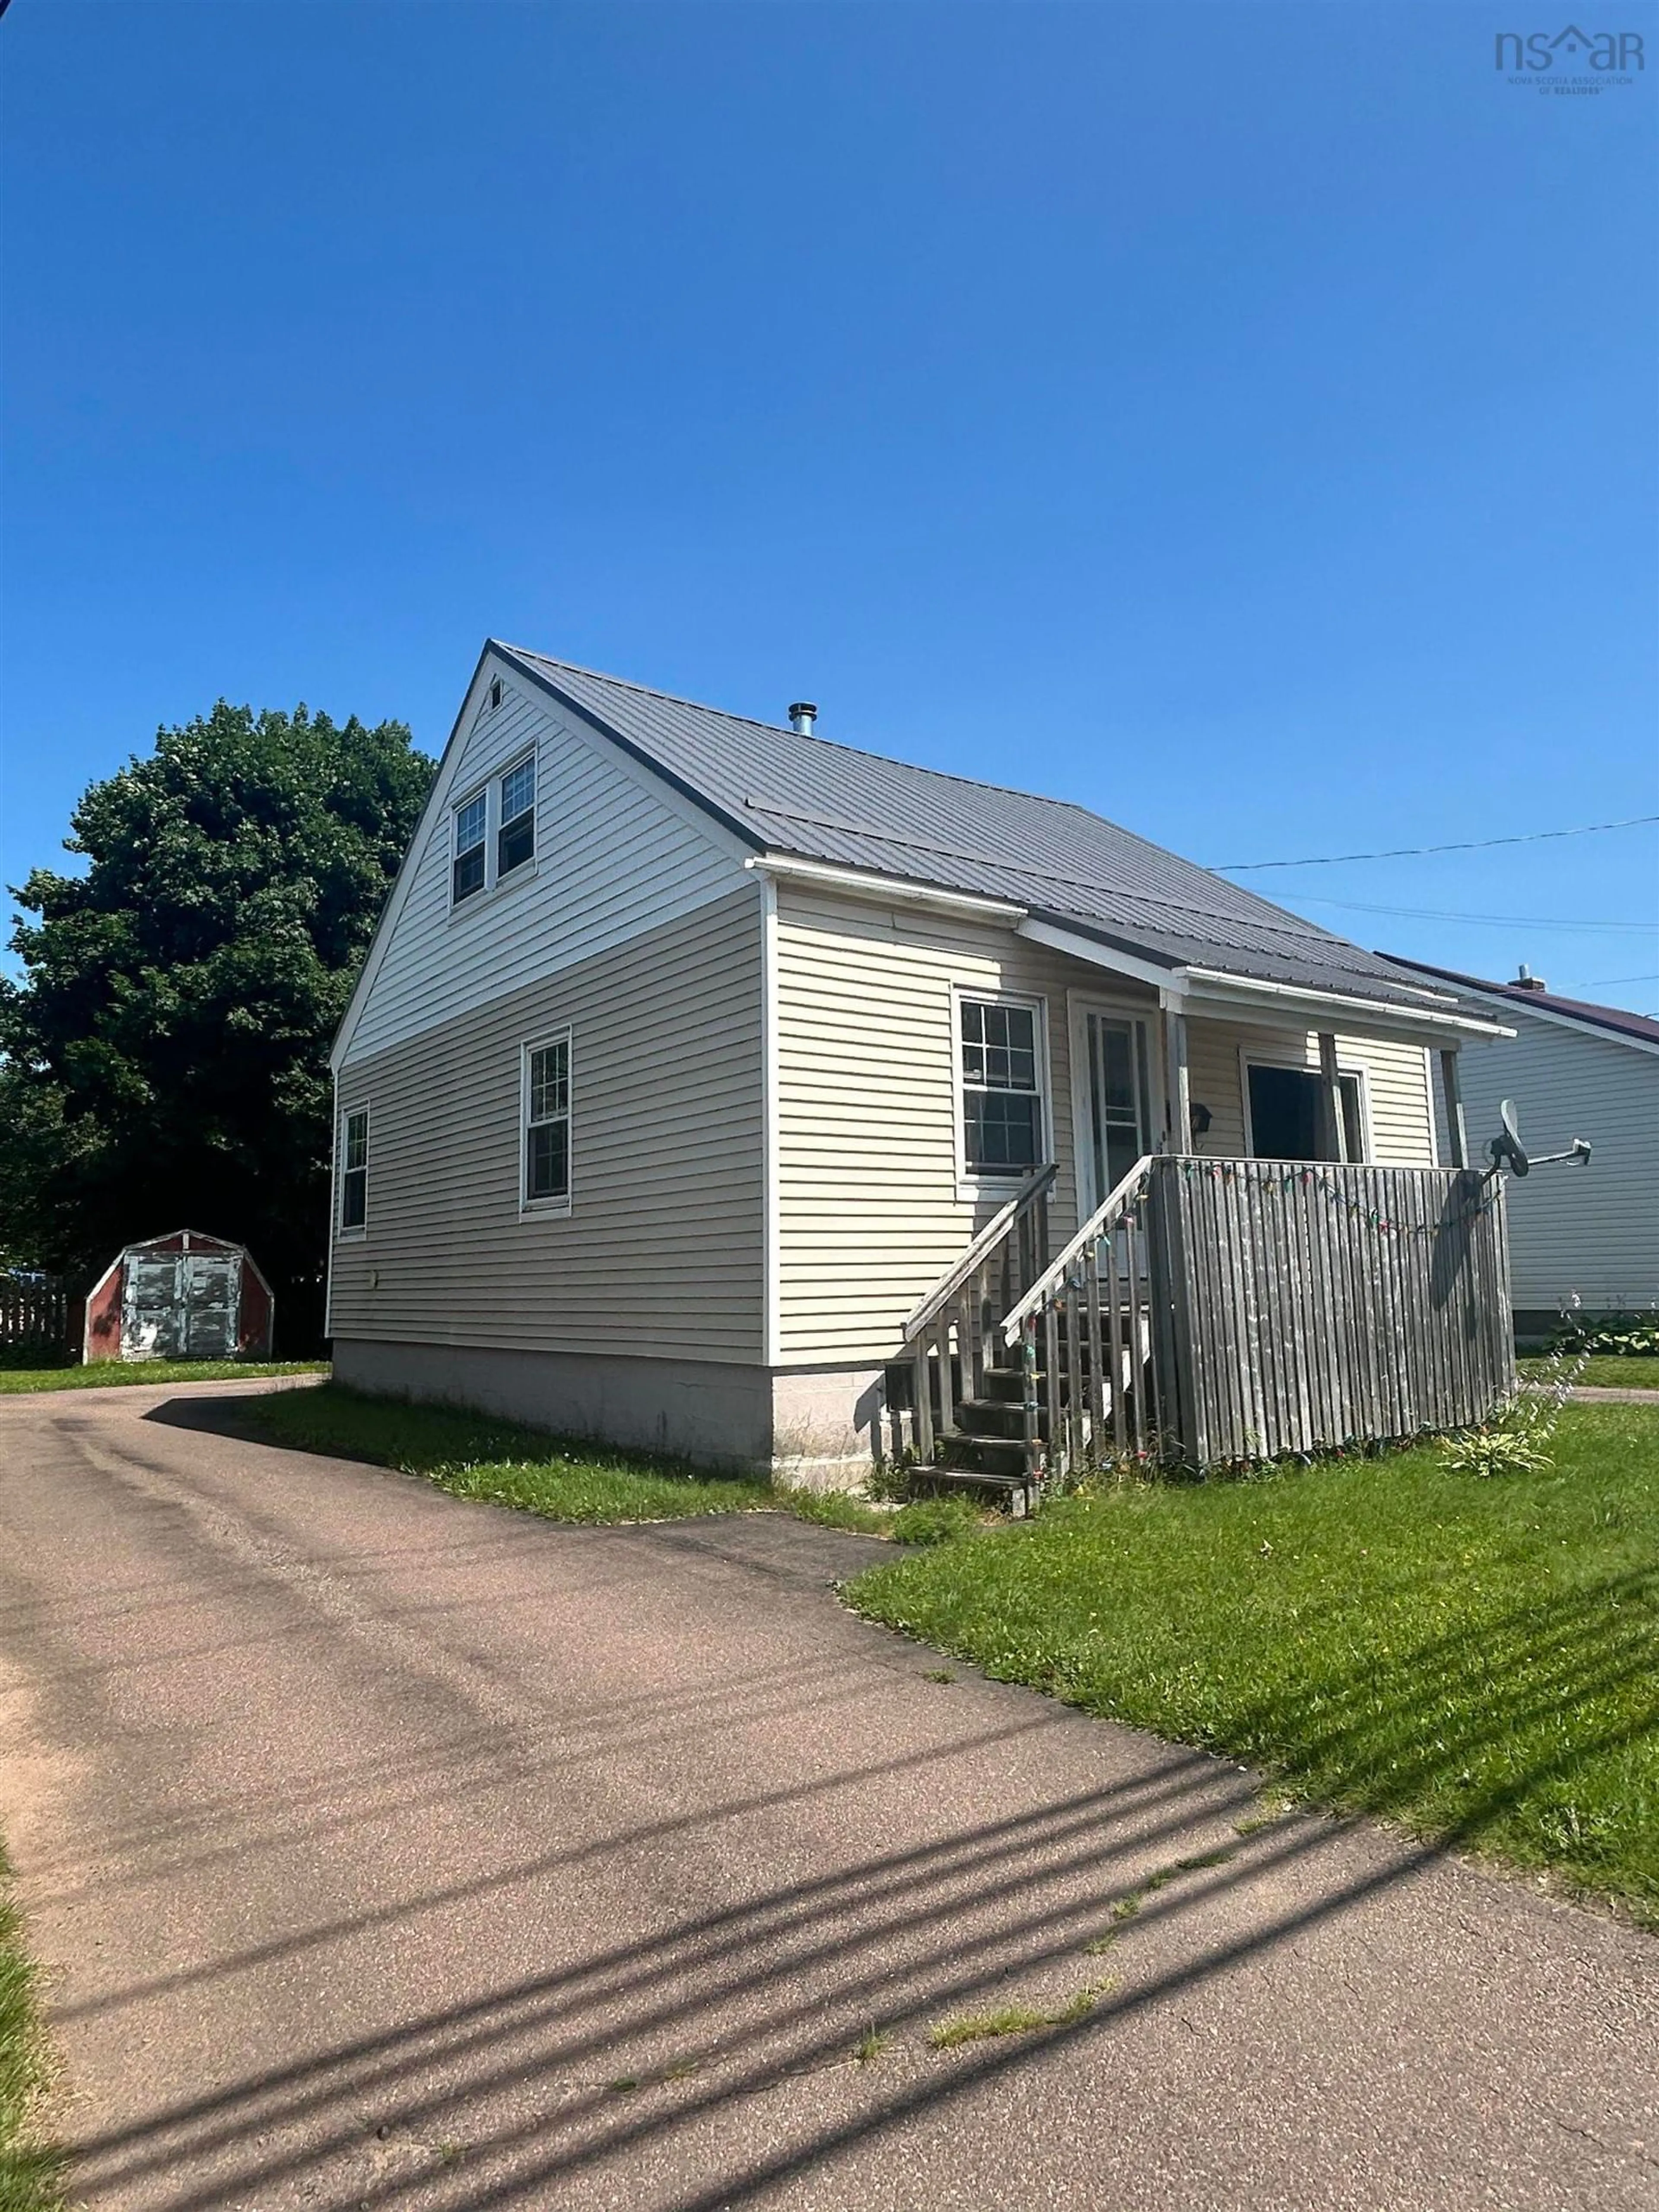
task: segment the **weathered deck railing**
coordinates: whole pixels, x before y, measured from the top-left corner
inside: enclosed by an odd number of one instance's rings
[[[912,1446],[916,1461],[926,1465],[933,1460],[936,1433],[953,1430],[958,1396],[975,1398],[984,1389],[987,1364],[994,1363],[996,1324],[1048,1266],[1048,1199],[1058,1170],[1052,1162],[1036,1170],[979,1232],[962,1256],[907,1320],[902,1332],[911,1370]]]
[[[1018,1346],[1024,1387],[1024,1430],[1030,1478],[1148,1456],[1161,1432],[1158,1361],[1153,1354],[1154,1311],[1147,1263],[1145,1208],[1158,1162],[1151,1156],[1139,1160],[1006,1316],[1000,1332],[1009,1347]]]
[[[1042,1482],[1142,1461],[1208,1468],[1461,1428],[1486,1419],[1516,1389],[1503,1179],[1472,1170],[1158,1155],[1143,1158],[1050,1263],[1038,1258],[1051,1167],[996,1217],[907,1323],[915,1459],[957,1479],[1018,1481],[1028,1494]]]
[[[1169,1316],[1165,1356],[1172,1377],[1163,1456],[1198,1468],[1414,1437],[1480,1424],[1516,1391],[1504,1177],[1470,1170],[1173,1157],[1158,1160],[1151,1212],[1153,1279]]]

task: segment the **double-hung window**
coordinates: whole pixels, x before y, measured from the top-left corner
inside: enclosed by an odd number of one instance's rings
[[[534,856],[536,776],[534,755],[515,764],[500,781],[496,872],[498,880],[531,860]]]
[[[488,796],[482,792],[456,808],[453,816],[453,904],[459,905],[463,900],[483,890],[485,884]]]
[[[544,1042],[525,1047],[522,1078],[522,1203],[526,1207],[568,1208],[571,1189],[570,1033],[567,1030]]]
[[[365,1106],[345,1113],[341,1118],[338,1154],[339,1228],[343,1235],[363,1234],[367,1227],[369,1128],[369,1109]]]
[[[959,1000],[960,1064],[963,1164],[970,1176],[1016,1179],[1040,1164],[1044,1158],[1045,1128],[1040,1064],[1041,1014],[1036,1003],[963,997]]]

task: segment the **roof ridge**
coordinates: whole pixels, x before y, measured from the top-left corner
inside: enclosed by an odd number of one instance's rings
[[[808,743],[952,782],[1075,812],[1146,844],[1151,841],[1082,804],[920,763],[896,759],[891,754],[778,725],[610,673],[566,661],[531,648],[512,645],[504,640],[493,639],[489,641],[507,650],[568,672],[676,705],[713,714],[776,734],[802,738]]]

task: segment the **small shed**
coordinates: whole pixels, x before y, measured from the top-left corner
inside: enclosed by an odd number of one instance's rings
[[[269,1285],[245,1247],[185,1229],[129,1246],[118,1255],[87,1297],[82,1356],[87,1362],[109,1360],[267,1358],[270,1352],[274,1303]]]

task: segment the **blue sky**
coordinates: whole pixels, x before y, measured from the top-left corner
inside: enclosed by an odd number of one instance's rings
[[[1492,33],[1533,9],[1481,5],[600,5],[17,0],[0,26],[5,355],[0,876],[52,860],[79,789],[216,697],[404,718],[437,750],[486,633],[769,719],[811,696],[823,735],[1076,799],[1212,864],[1412,846],[1659,812],[1659,447],[1652,388],[1659,353],[1659,9],[1620,0],[1619,20],[1646,33],[1649,73],[1595,97],[1544,97],[1493,70]],[[1652,828],[1467,854],[1257,874],[1244,879],[1364,942],[1498,975],[1525,958],[1555,986],[1659,1007]],[[1386,906],[1524,918],[1492,925],[1371,911]]]

